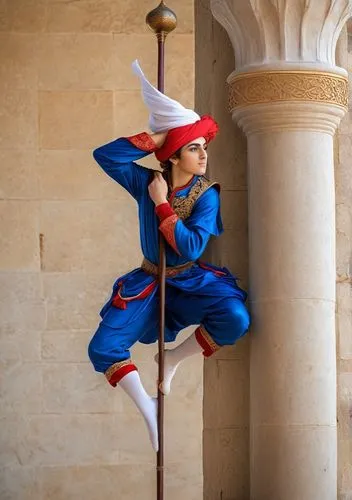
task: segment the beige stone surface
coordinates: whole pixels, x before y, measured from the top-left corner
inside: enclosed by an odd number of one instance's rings
[[[339,500],[350,499],[351,492],[352,472],[352,453],[349,436],[346,436],[345,440],[341,438],[338,442],[338,447],[339,481]]]
[[[47,7],[45,27],[47,32],[72,33],[90,32],[99,33],[110,33],[113,29],[114,18],[113,15],[113,3],[109,0],[85,0],[78,2],[72,2],[68,3],[63,0],[56,1],[54,0],[46,0]]]
[[[352,295],[350,283],[346,282],[337,283],[337,315],[336,319],[337,331],[337,340],[338,354],[340,359],[351,360],[352,358],[352,340],[351,336],[352,320],[352,314],[351,305]],[[341,254],[339,250],[339,256],[341,256]]]
[[[0,461],[2,468],[9,467],[16,467],[17,469],[25,465],[23,459],[24,444],[28,434],[28,421],[24,414],[7,414],[1,415],[0,422],[2,431],[0,434]]]
[[[275,262],[275,265],[260,265],[251,276],[251,288],[257,300],[273,298],[320,298],[330,300],[335,300],[335,289],[334,285],[335,267],[334,245],[335,241],[335,227],[334,192],[331,188],[334,182],[333,171],[332,138],[325,134],[305,130],[265,134],[259,134],[249,138],[250,160],[249,176],[251,184],[249,211],[252,220],[250,254],[252,262]],[[307,245],[307,234],[312,234],[312,241]],[[276,193],[276,197],[270,196],[271,191]],[[285,273],[276,270],[285,268]],[[321,204],[320,199],[326,200]]]
[[[167,465],[165,471],[165,498],[172,500],[178,500],[181,498],[186,498],[190,500],[199,500],[201,493],[203,484],[202,483],[202,471],[201,464],[196,461],[188,461],[182,460],[182,461],[170,464]]]
[[[338,399],[339,397],[338,414],[338,419],[341,438],[345,439],[349,439],[351,430],[351,421],[352,417],[351,413],[352,401],[352,373],[340,373],[338,378],[339,384]]]
[[[244,360],[235,360],[229,359],[223,360],[219,359],[209,360],[206,368],[204,380],[205,389],[204,405],[208,408],[207,415],[207,420],[204,426],[205,429],[222,429],[226,428],[246,426],[248,422],[249,406],[249,374],[248,363]]]
[[[5,467],[0,469],[0,497],[4,500],[37,500],[39,495],[41,495],[41,482],[36,468],[32,467],[17,467]]]
[[[92,330],[66,330],[60,331],[56,330],[54,331],[44,331],[41,336],[40,354],[42,359],[49,363],[73,363],[88,362],[87,349],[92,334]],[[45,369],[49,369],[48,365]]]
[[[333,302],[309,299],[303,300],[253,302],[252,306],[253,320],[253,336],[256,342],[256,348],[251,348],[251,420],[254,425],[268,426],[275,425],[284,427],[288,425],[335,425],[336,421],[335,391],[336,377],[334,370],[336,355],[334,329],[334,316],[335,306]],[[305,325],[303,338],[299,335],[302,330],[302,325]],[[323,325],[318,321],[323,317]]]
[[[46,302],[47,310],[47,330],[54,330],[89,329],[93,332],[95,331],[100,320],[98,313],[103,304],[111,296],[112,285],[114,277],[112,274],[108,275],[65,273],[45,273],[43,276],[43,291]]]
[[[41,90],[90,90],[94,89],[101,90],[115,88],[115,83],[122,69],[117,66],[113,43],[113,35],[97,33],[87,34],[74,34],[44,34],[39,37],[40,50],[39,59],[38,85]]]
[[[13,333],[29,331],[39,331],[43,330],[46,324],[46,308],[43,295],[43,288],[41,279],[38,273],[14,273],[0,273],[0,316],[2,319],[2,327],[3,331]]]
[[[0,30],[3,31],[7,29],[8,29],[9,24],[9,20],[6,14],[7,14],[7,4],[6,6],[7,0],[0,0]]]
[[[5,149],[0,151],[0,161],[1,165],[0,174],[0,195],[1,199],[38,199],[39,195],[38,178],[35,166],[35,150],[21,149],[17,150]]]
[[[304,428],[293,426],[288,429],[284,429],[280,426],[267,426],[259,428],[253,427],[251,437],[251,458],[253,477],[251,484],[251,498],[269,500],[275,499],[282,500],[289,498],[296,500],[310,500],[317,497],[319,491],[319,499],[330,500],[336,497],[337,485],[332,479],[336,471],[336,429],[332,427],[323,427],[308,426]],[[279,442],[281,446],[272,446],[273,442]],[[326,440],[326,433],[330,433],[330,440]]]
[[[31,90],[6,90],[0,94],[0,107],[2,111],[0,118],[0,128],[1,132],[0,143],[0,148],[13,149],[32,149],[36,147],[38,135],[37,112],[37,93]]]
[[[347,194],[347,200],[337,204],[336,211],[337,227],[337,231],[336,235],[337,243],[339,247],[339,257],[337,265],[337,274],[342,277],[349,274],[350,256],[348,250],[351,244],[351,226],[352,222],[351,211],[351,206],[349,201],[349,197]]]
[[[7,90],[16,90],[37,89],[38,53],[38,38],[36,34],[13,33],[14,34],[0,33],[0,87],[2,91]]]
[[[116,278],[120,271],[139,266],[142,259],[141,251],[135,243],[139,238],[137,209],[134,200],[121,193],[122,196],[113,201],[47,202],[42,203],[40,230],[43,235],[43,250],[42,263],[44,271],[53,272],[82,272],[88,269],[96,269],[103,274],[115,270]],[[61,231],[56,231],[59,226]]]
[[[245,209],[247,202],[247,193],[245,190],[237,191],[227,190],[225,186],[221,191],[221,213],[225,232],[235,231],[240,232],[245,228],[247,228],[248,220],[248,215]],[[230,244],[229,247],[231,249]]]
[[[336,210],[337,236],[337,303],[336,316],[337,338],[338,368],[338,400],[337,404],[338,414],[338,484],[339,500],[352,500],[352,459],[351,410],[352,406],[351,393],[352,355],[351,326],[352,311],[351,290],[350,253],[352,235],[351,216],[351,163],[349,159],[351,150],[351,113],[350,111],[342,122],[336,141],[336,146],[338,153],[335,164],[336,180],[336,196],[337,206]],[[351,41],[349,32],[348,37],[348,49],[346,67],[351,73]],[[347,40],[347,34],[344,48],[346,52]],[[351,80],[349,84],[351,90]]]
[[[27,0],[24,2],[21,0],[3,0],[3,10],[5,19],[1,29],[13,32],[35,33],[43,31],[45,27],[46,13],[46,0]]]
[[[124,135],[132,135],[148,129],[148,112],[140,98],[140,92],[136,90],[118,91],[114,93],[114,137],[118,137]]]
[[[101,463],[112,464],[119,463],[120,451],[120,440],[124,439],[121,419],[112,414],[90,414],[66,415],[50,414],[46,415],[27,415],[25,433],[21,440],[20,445],[16,450],[23,465],[50,466],[59,465],[63,466],[84,465],[93,464],[97,465]]]
[[[0,201],[0,222],[3,233],[2,242],[0,249],[0,267],[1,271],[21,270],[30,271],[39,270],[40,265],[39,258],[39,207],[37,202],[21,201],[16,201]]]
[[[56,91],[40,91],[39,96],[39,114],[40,148],[47,149],[92,149],[98,145],[113,139],[112,120],[112,91],[86,91],[82,92],[74,91],[70,92]]]
[[[85,348],[86,358],[86,363],[71,362],[51,363],[43,366],[43,392],[42,396],[43,406],[43,413],[68,414],[113,413],[122,411],[122,402],[115,390],[105,382],[103,375],[96,373],[88,362],[87,347]],[[72,392],[72,381],[81,388],[78,392]]]
[[[336,185],[336,199],[337,203],[350,204],[351,196],[351,186],[349,181],[350,169],[350,159],[352,151],[352,139],[350,135],[339,133],[337,139],[337,153],[338,151],[337,164],[335,165]],[[342,123],[350,122],[348,115]]]
[[[42,333],[41,330],[35,330],[33,331],[16,327],[4,326],[1,331],[0,338],[0,344],[1,360],[5,363],[13,363],[15,367],[20,367],[23,363],[34,362],[40,362],[41,356]]]
[[[74,2],[67,5],[64,0],[48,0],[47,13],[46,30],[52,32],[101,32],[134,33],[138,34],[142,32],[150,34],[145,23],[145,17],[147,13],[158,5],[151,0],[140,0],[137,9],[135,3],[131,0],[120,2],[112,2],[109,0],[86,0],[76,3]],[[189,0],[171,0],[166,4],[177,13],[178,19],[177,33],[193,33],[193,3]]]
[[[40,150],[36,158],[35,174],[37,178],[39,195],[42,200],[100,200],[115,199],[124,195],[124,190],[114,181],[106,175],[93,158],[91,150]]]
[[[204,455],[204,500],[213,500],[221,497],[228,500],[243,500],[249,498],[249,449],[248,444],[249,434],[249,430],[245,428],[226,428],[222,429],[205,429],[203,434],[204,438],[204,448],[212,451]]]
[[[136,498],[143,498],[147,500],[151,500],[155,498],[156,494],[154,466],[150,465],[135,463],[137,464],[119,465],[110,465],[59,467],[43,467],[40,472],[43,488],[43,498],[55,498],[55,500],[74,500],[83,497],[87,500],[95,500],[99,498],[118,498],[117,495],[121,498],[129,498],[132,494]]]
[[[16,413],[21,414],[34,414],[41,413],[43,401],[42,382],[42,367],[38,364],[23,362],[4,362],[2,361],[0,365],[2,375],[0,385],[0,410],[1,414],[12,414]]]

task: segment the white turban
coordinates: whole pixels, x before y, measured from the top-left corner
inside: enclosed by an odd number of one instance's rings
[[[186,108],[176,101],[170,98],[155,88],[146,78],[141,69],[137,60],[132,63],[132,68],[134,72],[141,80],[143,100],[149,109],[149,124],[151,131],[155,133],[195,123],[196,121],[200,120],[200,116],[195,111]]]

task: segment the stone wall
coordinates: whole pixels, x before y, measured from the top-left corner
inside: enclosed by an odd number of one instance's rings
[[[156,73],[156,41],[144,23],[145,14],[159,3],[154,1],[78,0],[2,0],[0,4],[0,182],[2,238],[0,249],[1,369],[0,499],[5,500],[67,500],[81,498],[92,500],[112,497],[126,500],[155,499],[154,457],[142,419],[124,393],[109,387],[102,375],[95,373],[87,358],[87,344],[99,321],[98,312],[117,276],[139,265],[141,257],[135,204],[121,188],[101,172],[91,157],[92,149],[121,135],[127,135],[147,129],[147,117],[138,88],[138,80],[131,74],[130,63],[138,57],[147,75],[154,81]],[[200,358],[187,361],[175,380],[174,389],[166,404],[166,488],[168,500],[199,499],[202,494],[201,422],[202,400],[202,362]],[[188,106],[193,106],[194,70],[193,2],[189,0],[169,0],[169,6],[175,9],[180,19],[177,31],[167,40],[166,89],[168,93]],[[133,354],[148,389],[155,392],[157,369],[152,359],[156,347],[137,346]]]
[[[339,500],[352,500],[352,494],[352,284],[352,260],[351,256],[352,238],[352,165],[351,161],[352,153],[352,102],[350,93],[349,111],[342,122],[335,140],[336,150],[336,194],[337,258],[337,305],[336,309],[337,343],[338,406],[338,476]],[[352,24],[348,23],[348,33],[342,35],[340,43],[340,63],[348,70],[350,77],[350,91],[352,87]]]
[[[240,278],[239,284],[247,290],[248,284],[247,186],[246,155],[246,140],[243,134],[233,123],[228,111],[226,78],[234,68],[234,59],[232,47],[226,33],[212,16],[209,6],[210,1],[199,1],[195,3],[196,33],[196,108],[203,113],[211,113],[220,124],[220,134],[209,148],[209,173],[212,179],[220,182],[222,210],[225,233],[210,246],[208,255],[213,263],[227,267]],[[203,407],[204,429],[203,433],[204,487],[204,500],[247,500],[249,496],[249,337],[247,336],[234,347],[224,348],[204,363],[204,403]]]

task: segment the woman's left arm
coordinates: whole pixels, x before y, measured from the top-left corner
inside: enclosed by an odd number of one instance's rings
[[[156,212],[161,222],[159,228],[170,245],[177,253],[191,261],[197,260],[201,256],[205,249],[211,235],[219,235],[223,231],[220,213],[220,204],[219,193],[215,187],[211,187],[204,193],[200,197],[195,204],[191,215],[186,221],[182,221],[167,202],[156,207]]]

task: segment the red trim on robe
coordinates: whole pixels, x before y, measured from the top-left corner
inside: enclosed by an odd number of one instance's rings
[[[175,228],[176,224],[179,219],[177,215],[175,214],[170,216],[163,220],[160,224],[159,229],[162,233],[169,244],[174,250],[178,255],[181,255],[177,247],[175,236]]]
[[[209,266],[208,266],[204,263],[200,261],[198,261],[198,263],[199,267],[204,268],[202,269],[208,270],[212,272],[217,276],[226,276],[226,273],[215,269]]]
[[[116,386],[124,376],[133,371],[138,371],[137,367],[132,363],[129,364],[124,366],[114,372],[114,373],[108,381],[113,387],[117,387]]]
[[[196,340],[203,350],[203,356],[205,357],[209,357],[213,354],[220,349],[220,346],[216,344],[207,331],[201,326],[199,326],[196,330],[195,332]]]
[[[141,150],[147,152],[155,152],[158,148],[156,144],[149,134],[145,132],[143,132],[132,136],[126,137],[125,138],[136,147]]]
[[[167,218],[168,217],[175,214],[175,212],[172,208],[169,202],[164,202],[166,203],[159,204],[159,205],[155,207],[155,212],[161,222]]]
[[[112,305],[117,308],[124,310],[127,309],[127,302],[131,301],[132,300],[140,300],[145,298],[150,295],[156,286],[158,281],[154,280],[141,291],[138,295],[130,297],[122,297],[120,293],[120,290],[122,286],[123,282],[122,281],[118,282],[119,288],[115,296],[112,301]]]

